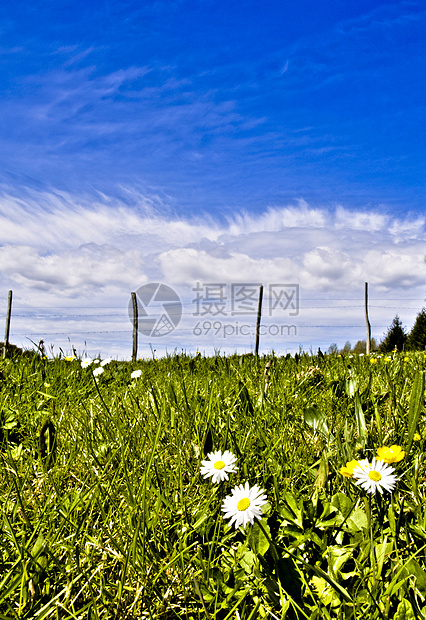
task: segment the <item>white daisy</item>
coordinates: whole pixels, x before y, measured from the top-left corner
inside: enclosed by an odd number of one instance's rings
[[[107,358],[102,361],[101,360],[100,366],[103,367],[108,364],[112,362],[112,358],[110,357],[108,358]]]
[[[142,370],[140,369],[132,372],[130,376],[133,379],[135,379],[140,377],[142,373]]]
[[[100,375],[104,372],[104,368],[103,368],[99,366],[93,370],[93,375],[96,377]]]
[[[217,483],[228,479],[228,473],[234,473],[238,470],[235,465],[236,457],[229,451],[223,452],[219,451],[208,453],[207,460],[203,460],[201,463],[202,466],[200,471],[204,478],[212,477],[212,482]]]
[[[250,489],[248,481],[245,485],[241,484],[233,489],[231,494],[225,498],[222,505],[222,509],[225,519],[231,519],[230,524],[234,523],[237,530],[240,525],[244,527],[249,523],[253,524],[254,518],[261,519],[263,514],[260,506],[266,503],[267,497],[264,490],[260,488],[256,485]]]
[[[385,490],[390,492],[394,490],[397,479],[394,468],[383,461],[373,458],[371,465],[368,461],[360,461],[358,467],[354,468],[353,473],[353,477],[356,479],[355,484],[359,485],[368,492],[373,493],[377,490],[381,493]]]
[[[83,368],[87,368],[91,363],[92,365],[93,360],[90,358],[85,358],[85,359],[81,361],[81,367]]]

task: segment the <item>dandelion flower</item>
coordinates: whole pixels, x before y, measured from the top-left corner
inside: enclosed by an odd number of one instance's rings
[[[90,358],[85,358],[85,359],[81,361],[81,367],[83,368],[87,368],[91,363],[92,365],[93,360]]]
[[[343,476],[348,477],[353,477],[353,471],[359,464],[360,463],[356,460],[352,460],[348,462],[347,462],[346,466],[341,468],[339,471]]]
[[[416,441],[420,441],[421,439],[421,435],[418,433],[414,433],[413,440]]]
[[[391,447],[384,446],[377,449],[377,453],[376,460],[382,460],[388,464],[395,463],[399,462],[404,459],[405,453],[400,446],[396,445],[392,445]]]
[[[375,358],[370,358],[370,363],[373,364],[377,363],[377,359]]]
[[[356,480],[355,484],[359,485],[368,492],[373,493],[377,490],[382,494],[384,489],[385,490],[390,492],[394,490],[397,478],[396,477],[394,468],[380,460],[373,459],[371,464],[366,461],[361,461],[358,467],[355,468],[353,472],[353,476]]]
[[[141,376],[142,372],[142,370],[140,369],[133,371],[130,376],[133,379],[139,378]]]
[[[103,368],[99,366],[93,370],[93,374],[95,377],[99,376],[104,372],[104,368]]]
[[[73,356],[66,356],[64,359],[65,361],[70,362],[75,360],[75,356],[71,355]]]
[[[223,452],[219,451],[208,453],[207,460],[203,460],[201,463],[202,466],[200,471],[204,478],[212,477],[212,482],[217,483],[228,479],[228,473],[234,473],[238,470],[235,465],[236,457],[229,451]]]
[[[253,524],[254,518],[261,519],[263,514],[261,508],[262,505],[266,503],[267,499],[265,492],[256,485],[250,488],[247,481],[245,485],[241,484],[232,490],[232,494],[226,497],[223,502],[222,507],[225,519],[230,519],[229,525],[235,524],[235,529],[241,526],[245,527],[249,523]]]

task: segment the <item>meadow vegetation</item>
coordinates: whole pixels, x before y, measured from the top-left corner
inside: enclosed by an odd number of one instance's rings
[[[78,359],[16,354],[0,362],[0,496],[2,508],[0,546],[0,618],[129,619],[329,619],[424,619],[426,576],[425,356],[423,352],[395,353],[387,356],[333,355],[194,357],[179,354],[158,360],[87,362]],[[373,494],[363,489],[351,475],[350,462],[379,458],[378,448],[397,446],[398,459],[390,462],[397,480],[389,491],[379,485]],[[262,490],[261,518],[235,528],[221,508],[236,486],[248,483]],[[228,480],[202,477],[202,464],[213,451],[230,451]]]

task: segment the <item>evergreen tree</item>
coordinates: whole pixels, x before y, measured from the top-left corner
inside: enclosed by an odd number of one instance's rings
[[[396,348],[398,351],[402,351],[407,341],[407,335],[398,315],[396,315],[393,320],[392,323],[379,347],[379,351],[383,353],[390,352]]]
[[[411,331],[408,336],[407,341],[407,347],[411,350],[424,350],[426,347],[426,311],[424,307],[421,312],[417,316],[415,323]]]

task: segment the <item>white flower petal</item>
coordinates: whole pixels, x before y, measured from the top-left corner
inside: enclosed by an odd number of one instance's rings
[[[238,470],[235,464],[237,458],[228,450],[222,453],[220,450],[208,454],[206,460],[201,461],[201,465],[200,472],[203,476],[205,478],[211,477],[214,484],[219,483],[224,480],[229,480],[229,473],[234,473]],[[223,465],[219,469],[216,465],[220,461]]]
[[[367,461],[360,461],[358,467],[354,468],[353,475],[355,479],[355,483],[368,492],[373,493],[377,490],[382,494],[384,490],[391,492],[394,490],[397,479],[394,468],[380,460],[373,459],[371,464]],[[374,471],[381,475],[379,480],[373,480],[369,474]]]
[[[234,523],[237,530],[241,525],[244,527],[249,523],[253,524],[255,518],[261,519],[263,514],[261,508],[262,505],[266,503],[267,499],[263,489],[261,489],[256,485],[251,489],[247,481],[245,485],[241,484],[233,489],[230,495],[223,500],[222,509],[223,515],[225,519],[230,519],[230,526]],[[246,499],[250,502],[248,506],[245,510],[238,509],[238,504],[242,499]]]

